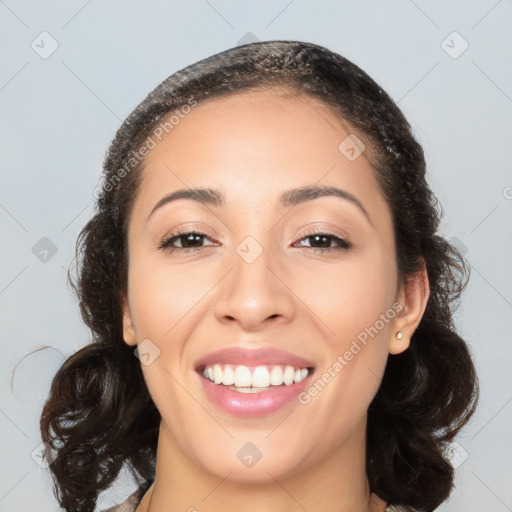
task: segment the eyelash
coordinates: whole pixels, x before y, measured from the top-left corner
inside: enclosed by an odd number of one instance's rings
[[[339,247],[319,248],[310,247],[313,251],[322,253],[336,251],[348,251],[353,245],[345,239],[331,233],[327,233],[320,230],[307,233],[301,233],[299,236],[299,240],[303,240],[317,236],[321,236],[329,238],[337,243]],[[190,248],[180,247],[171,247],[174,241],[183,237],[191,235],[199,235],[200,237],[209,238],[206,234],[195,231],[187,231],[183,232],[179,231],[170,235],[163,240],[158,247],[159,250],[165,250],[171,253],[175,251],[184,252],[194,252],[204,247],[194,247]]]

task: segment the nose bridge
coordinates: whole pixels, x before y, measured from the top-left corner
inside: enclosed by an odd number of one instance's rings
[[[290,318],[293,311],[293,302],[290,294],[271,269],[277,266],[279,255],[264,246],[254,237],[248,236],[236,246],[230,260],[230,265],[232,269],[219,288],[215,305],[215,314],[220,321],[231,320],[237,320],[245,329],[253,329],[262,324],[269,318],[279,316]]]

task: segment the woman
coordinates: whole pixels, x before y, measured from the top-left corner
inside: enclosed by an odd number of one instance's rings
[[[79,268],[77,288],[83,318],[95,340],[69,358],[56,375],[40,421],[43,439],[54,450],[52,470],[58,501],[68,511],[92,511],[99,493],[110,487],[125,463],[142,485],[119,509],[142,512],[239,510],[250,511],[431,511],[450,495],[455,474],[444,451],[475,410],[478,393],[477,378],[468,348],[455,331],[451,307],[467,284],[467,265],[459,252],[436,233],[440,220],[436,199],[426,182],[424,154],[397,105],[366,73],[339,55],[312,43],[270,40],[227,50],[173,74],[148,95],[120,127],[107,154],[96,214],[82,230],[77,245]]]

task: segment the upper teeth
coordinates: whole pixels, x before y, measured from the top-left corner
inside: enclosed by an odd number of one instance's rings
[[[251,387],[264,388],[269,386],[290,385],[306,378],[310,371],[306,368],[295,368],[292,366],[272,366],[270,370],[267,366],[250,367],[242,365],[225,365],[215,364],[212,366],[207,366],[203,371],[203,376],[218,385],[241,387]]]

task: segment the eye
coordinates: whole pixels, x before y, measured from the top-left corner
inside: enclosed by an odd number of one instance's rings
[[[344,250],[349,250],[352,246],[347,240],[331,233],[317,232],[312,232],[314,233],[301,234],[301,241],[309,240],[310,246],[315,252],[326,252]],[[336,246],[331,246],[332,242],[334,242]],[[303,244],[302,247],[306,247]]]
[[[202,243],[205,240],[211,240],[205,233],[194,231],[183,232],[179,231],[168,236],[159,244],[158,249],[172,252],[176,251],[185,252],[193,252],[205,247]],[[343,250],[347,250],[351,248],[351,244],[346,240],[332,233],[316,232],[301,234],[300,243],[309,239],[309,247],[316,252],[327,252]],[[216,242],[209,245],[212,246],[216,245]],[[308,246],[300,245],[307,248]],[[333,241],[335,245],[332,246]]]
[[[158,247],[158,249],[172,251],[195,251],[204,247],[200,242],[204,239],[211,240],[206,234],[194,231],[183,232],[179,231],[170,235],[163,240]]]

